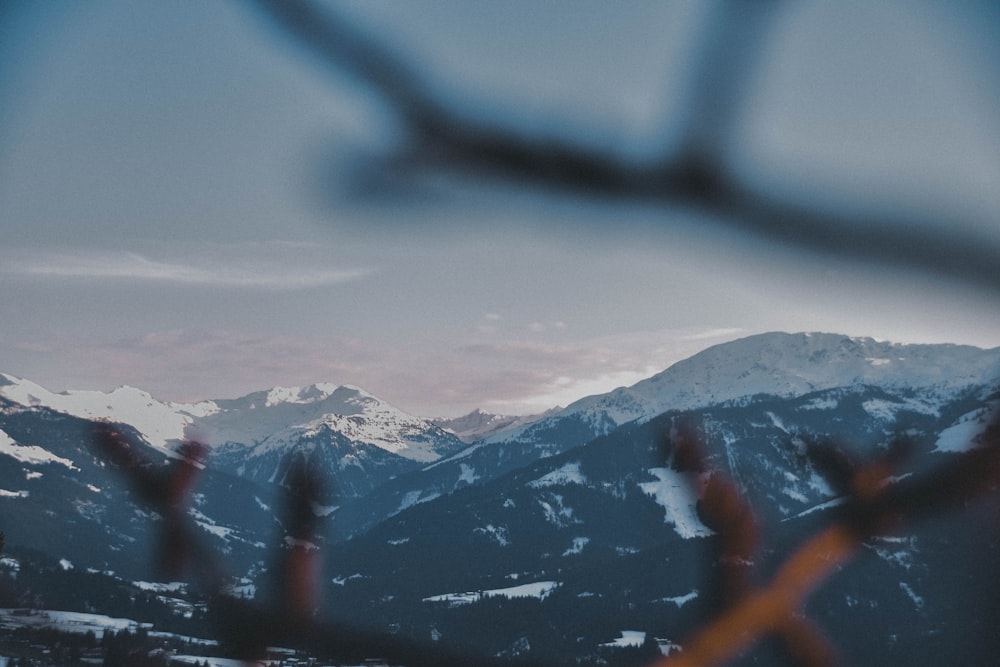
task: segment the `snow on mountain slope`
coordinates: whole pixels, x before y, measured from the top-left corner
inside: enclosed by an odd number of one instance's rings
[[[635,385],[580,399],[556,414],[537,423],[505,431],[488,438],[486,442],[500,442],[531,438],[533,431],[571,416],[591,424],[596,435],[606,433],[616,426],[634,420],[646,420],[667,410],[681,410],[721,403],[759,394],[789,397],[830,388],[869,385],[887,388],[904,387],[922,391],[926,409],[933,409],[932,404],[967,387],[996,384],[1000,379],[1000,348],[985,350],[970,346],[947,344],[900,344],[828,333],[787,333],[773,332],[748,337],[708,348]]]
[[[0,455],[5,455],[11,457],[20,462],[30,464],[58,463],[71,470],[75,468],[72,460],[61,457],[41,447],[33,445],[24,445],[17,442],[0,428]]]
[[[40,406],[85,419],[124,422],[136,428],[151,445],[170,452],[170,445],[187,437],[214,447],[226,444],[252,448],[268,439],[272,449],[290,438],[272,437],[283,432],[307,435],[321,425],[339,433],[349,440],[378,447],[413,461],[428,462],[439,459],[443,452],[452,453],[459,447],[428,421],[409,415],[355,386],[324,383],[303,387],[278,387],[237,398],[186,404],[158,401],[145,391],[125,386],[108,393],[89,391],[52,392],[32,382],[0,373],[0,396],[25,406]]]
[[[1000,349],[984,350],[970,346],[936,344],[932,345],[899,344],[827,333],[766,333],[711,347],[630,388],[632,392],[654,405],[658,413],[668,409],[684,409],[760,394],[788,397],[824,389],[867,384],[887,388],[901,387],[933,389],[950,393],[968,386],[986,384],[1000,380]]]
[[[444,432],[427,420],[410,415],[358,387],[350,385],[339,386],[327,383],[301,388],[279,388],[258,392],[236,399],[215,401],[218,411],[195,420],[188,430],[188,435],[213,446],[228,445],[227,450],[232,452],[235,446],[244,446],[249,455],[259,455],[291,447],[301,439],[313,437],[320,428],[340,434],[343,439],[360,444],[373,446],[414,461],[431,462],[458,448],[456,437],[446,437]]]
[[[160,402],[144,391],[132,387],[122,386],[109,393],[85,390],[54,393],[30,381],[0,373],[0,396],[25,406],[43,406],[69,415],[92,420],[108,420],[130,424],[143,434],[147,441],[158,448],[165,449],[170,441],[183,439],[186,430],[195,419],[213,412],[218,408],[211,402],[204,402],[192,405]]]
[[[339,388],[320,404],[324,410],[336,409],[307,422],[293,425],[272,434],[253,448],[253,456],[293,446],[298,440],[312,438],[324,429],[341,435],[351,442],[374,446],[405,458],[421,462],[431,462],[441,458],[443,451],[451,452],[458,448],[457,439],[426,420],[408,414],[356,387],[345,386]],[[335,406],[330,404],[331,399],[338,402]]]
[[[454,434],[464,442],[469,443],[482,439],[502,431],[529,424],[556,413],[562,408],[553,408],[542,414],[525,416],[499,415],[485,412],[479,409],[457,418],[451,419],[441,418],[432,420],[434,424]]]

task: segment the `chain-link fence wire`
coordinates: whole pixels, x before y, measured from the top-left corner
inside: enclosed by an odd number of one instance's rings
[[[948,278],[994,294],[1000,287],[995,248],[954,227],[899,215],[893,220],[786,201],[740,182],[731,168],[733,129],[773,22],[786,9],[781,2],[724,3],[701,41],[703,52],[697,59],[679,144],[655,159],[635,160],[564,139],[532,137],[473,116],[434,94],[426,72],[419,71],[404,55],[338,15],[335,6],[300,0],[258,0],[266,18],[315,55],[322,66],[355,75],[397,118],[403,131],[395,151],[381,162],[381,168],[404,176],[439,170],[509,180],[526,187],[557,190],[571,195],[687,207],[705,214],[706,224],[727,224],[775,243]],[[831,643],[803,612],[804,602],[829,574],[857,553],[864,540],[931,511],[958,511],[973,497],[994,490],[1000,478],[1000,429],[994,419],[978,447],[924,477],[888,484],[899,458],[897,449],[874,461],[856,463],[832,448],[814,448],[811,456],[847,501],[838,518],[787,556],[770,581],[755,588],[748,563],[757,539],[753,514],[733,483],[716,471],[698,492],[700,513],[719,536],[726,607],[683,644],[681,653],[654,663],[658,666],[723,664],[765,637],[776,637],[798,664],[825,665],[836,659]],[[318,562],[310,537],[316,523],[309,512],[311,494],[323,484],[303,471],[287,516],[293,541],[278,576],[289,593],[272,609],[227,596],[212,553],[202,552],[191,538],[185,503],[193,488],[199,463],[196,445],[166,473],[152,475],[113,428],[100,430],[95,441],[127,473],[139,497],[164,515],[164,568],[172,572],[189,565],[211,598],[216,632],[236,657],[256,661],[273,642],[293,637],[322,654],[353,661],[376,655],[407,666],[489,664],[488,657],[455,655],[392,636],[311,621]],[[705,470],[699,437],[684,430],[672,446],[691,470]]]

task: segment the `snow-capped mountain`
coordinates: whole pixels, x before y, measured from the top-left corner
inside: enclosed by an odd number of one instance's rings
[[[465,445],[455,436],[424,419],[411,416],[353,385],[317,384],[302,388],[279,387],[233,399],[223,399],[190,404],[161,402],[142,390],[123,386],[109,393],[94,391],[52,392],[28,380],[0,374],[0,397],[27,407],[43,407],[78,418],[126,423],[136,429],[148,443],[170,456],[184,438],[195,439],[213,448],[216,464],[259,481],[280,481],[279,470],[287,466],[286,458],[297,451],[311,459],[320,456],[340,489],[351,496],[372,490],[379,482],[456,452]],[[340,475],[353,478],[341,484]]]
[[[434,424],[454,434],[464,442],[471,443],[491,436],[497,433],[533,423],[558,412],[562,407],[556,407],[538,415],[519,416],[501,415],[485,412],[479,409],[457,418],[440,418],[432,420]]]
[[[976,347],[946,344],[920,345],[894,343],[827,333],[788,333],[774,332],[756,335],[711,347],[671,366],[662,372],[629,387],[619,388],[609,393],[582,398],[546,420],[519,429],[498,434],[490,439],[498,442],[531,437],[533,430],[546,428],[548,421],[561,420],[571,416],[591,424],[596,436],[628,421],[648,419],[669,409],[679,410],[726,402],[760,394],[789,397],[823,389],[867,385],[889,388],[905,387],[918,390],[932,400],[934,395],[947,396],[966,387],[986,384],[1000,379],[1000,348],[985,350]]]
[[[631,421],[644,422],[668,410],[691,409],[708,405],[746,402],[759,395],[789,398],[824,389],[874,387],[892,391],[896,397],[905,392],[907,409],[930,414],[971,387],[989,393],[1000,381],[1000,348],[990,350],[958,345],[905,345],[824,333],[766,333],[714,346],[632,386],[579,400],[530,424],[509,427],[425,468],[420,472],[393,480],[361,504],[348,504],[339,512],[338,530],[349,536],[413,505],[443,496],[470,484],[481,484],[545,457],[554,456],[606,434]],[[891,404],[871,403],[872,411],[898,409]]]
[[[309,465],[318,466],[330,476],[340,497],[354,498],[368,493],[389,479],[456,452],[466,446],[457,437],[426,420],[409,415],[356,387],[341,387],[283,394],[280,400],[274,400],[274,390],[268,394],[272,399],[246,397],[234,406],[224,405],[222,411],[196,423],[195,427],[211,434],[208,441],[217,443],[215,459],[218,465],[256,481],[282,483],[292,457],[302,456]],[[276,427],[281,421],[292,423],[260,438],[266,431],[259,427],[262,422]]]
[[[647,664],[658,650],[669,651],[720,609],[715,532],[698,505],[696,490],[706,477],[677,467],[671,437],[679,420],[696,425],[705,445],[707,468],[733,480],[756,517],[758,540],[753,566],[758,580],[765,580],[796,546],[818,532],[843,508],[835,484],[806,453],[806,443],[833,440],[863,461],[883,454],[896,433],[906,433],[913,448],[888,483],[902,484],[952,460],[973,446],[1000,406],[994,383],[963,388],[930,404],[908,387],[884,388],[859,383],[784,398],[766,395],[664,414],[624,426],[571,450],[534,462],[496,478],[422,500],[360,535],[331,549],[327,563],[335,581],[329,608],[350,610],[376,629],[398,626],[456,641],[474,641],[483,655],[501,655],[527,646],[540,664]],[[866,540],[857,558],[817,592],[804,613],[831,635],[846,664],[992,663],[1000,641],[981,611],[993,603],[1000,542],[981,536],[1000,508],[997,497],[987,497],[982,511],[945,512],[943,520],[900,524],[895,531]],[[657,640],[644,660],[622,650],[616,639],[627,634]],[[768,654],[766,647],[739,664],[787,664],[785,656]],[[503,598],[513,589],[539,591],[534,600],[513,606]],[[493,599],[480,591],[499,591]]]
[[[236,399],[185,405],[161,403],[136,389],[55,394],[22,379],[0,376],[0,522],[9,550],[45,554],[72,567],[137,572],[149,564],[163,520],[94,447],[94,418],[130,422],[124,429],[153,474],[181,464],[164,454],[185,434],[214,446],[211,460],[190,497],[189,517],[204,553],[221,552],[248,580],[245,590],[266,590],[265,564],[286,544],[281,510],[286,473],[304,464],[329,472],[340,494],[336,507],[311,497],[309,508],[333,539],[316,538],[323,553],[326,611],[334,620],[378,634],[398,635],[499,660],[529,658],[536,664],[644,664],[652,655],[667,651],[717,611],[715,532],[694,497],[700,478],[676,465],[671,437],[679,420],[697,425],[705,444],[708,468],[732,479],[759,521],[760,552],[754,568],[765,579],[792,548],[823,527],[844,500],[806,451],[806,443],[833,439],[861,461],[880,455],[898,432],[908,435],[913,451],[888,483],[904,483],[977,447],[986,424],[1000,411],[1000,351],[948,345],[908,346],[827,334],[765,334],[711,348],[631,387],[584,399],[528,425],[520,424],[467,446],[452,432],[396,409],[356,387],[331,385],[267,390]],[[802,612],[832,634],[850,664],[993,664],[1000,642],[993,625],[999,578],[977,576],[1000,561],[1000,542],[984,538],[1000,507],[988,498],[983,510],[961,504],[946,515],[867,540],[855,561],[822,586]],[[754,653],[747,664],[782,664],[773,655]],[[489,427],[489,415],[473,415],[466,427]],[[88,593],[87,606],[99,606],[99,593]]]
[[[133,577],[149,576],[157,547],[157,534],[164,518],[138,495],[126,471],[109,463],[97,440],[94,422],[39,405],[25,406],[0,397],[0,529],[7,534],[8,544],[31,548],[72,563],[82,569],[111,570]],[[277,487],[265,488],[227,476],[212,466],[201,473],[198,486],[192,493],[190,511],[196,538],[239,564],[243,571],[265,554],[265,545],[274,542]],[[124,428],[132,453],[150,479],[165,479],[175,460],[145,442],[136,431]]]
[[[136,428],[151,445],[169,451],[169,444],[184,439],[185,432],[196,419],[216,412],[219,408],[211,401],[194,404],[177,404],[158,401],[145,391],[130,386],[122,386],[109,393],[85,390],[76,390],[57,393],[50,391],[31,381],[0,373],[0,397],[27,407],[44,407],[62,413],[89,420],[105,420],[128,424]]]

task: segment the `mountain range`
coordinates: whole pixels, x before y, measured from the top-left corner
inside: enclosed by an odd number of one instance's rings
[[[916,475],[973,449],[999,403],[1000,351],[955,345],[904,345],[832,334],[769,333],[715,346],[638,383],[529,418],[498,417],[477,411],[457,420],[415,418],[354,386],[326,384],[261,391],[244,397],[187,404],[160,402],[139,389],[53,393],[27,380],[0,374],[0,510],[9,550],[130,581],[147,578],[163,522],[92,445],[95,420],[119,423],[137,452],[154,470],[178,460],[185,438],[205,443],[211,451],[188,512],[202,542],[225,558],[235,586],[244,591],[265,590],[271,554],[287,543],[286,496],[295,491],[289,472],[302,464],[328,480],[329,492],[314,510],[322,522],[324,614],[360,627],[503,660],[533,659],[541,664],[628,664],[670,651],[718,606],[710,554],[717,538],[697,502],[695,478],[676,463],[673,442],[679,423],[693,424],[705,448],[705,465],[731,479],[752,509],[764,538],[754,569],[771,572],[792,547],[834,517],[842,498],[823,468],[808,455],[809,442],[835,442],[856,459],[875,459],[905,433],[911,452],[895,478]],[[811,599],[808,611],[835,638],[848,661],[875,664],[936,660],[984,665],[999,647],[989,624],[996,585],[971,576],[1000,557],[996,536],[983,544],[980,523],[996,504],[866,540],[865,555]],[[769,664],[778,659],[768,645],[746,658],[749,664]]]

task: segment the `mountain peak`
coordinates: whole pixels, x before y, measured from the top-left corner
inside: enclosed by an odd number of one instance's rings
[[[436,425],[452,433],[464,442],[469,443],[489,437],[514,428],[527,425],[557,412],[560,408],[555,408],[538,415],[516,416],[494,414],[477,408],[467,414],[453,419],[440,418],[431,421]]]

